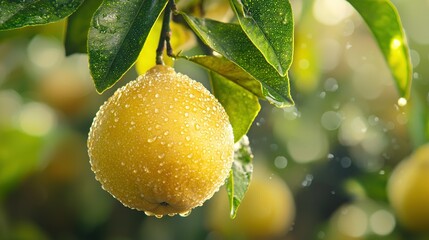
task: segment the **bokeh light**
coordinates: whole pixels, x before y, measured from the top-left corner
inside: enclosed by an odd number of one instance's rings
[[[20,127],[21,127],[23,131],[31,135],[40,136],[48,134],[55,126],[57,121],[56,117],[53,111],[49,107],[44,104],[36,102],[32,102],[25,104],[22,108],[19,118]]]

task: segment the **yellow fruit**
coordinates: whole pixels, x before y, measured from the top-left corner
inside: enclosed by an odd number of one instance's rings
[[[388,183],[388,195],[392,206],[399,220],[403,225],[411,230],[418,231],[429,231],[429,144],[426,144],[415,151],[409,158],[404,160],[396,167],[391,176]]]
[[[233,132],[225,111],[218,101],[199,83],[165,66],[156,66],[145,74],[120,89],[102,105],[93,122],[88,139],[88,146],[91,165],[97,179],[105,189],[126,206],[143,211],[147,214],[156,216],[180,214],[185,215],[193,208],[201,205],[217,191],[228,175],[233,161]]]
[[[230,219],[229,214],[229,206],[226,191],[221,191],[222,194],[219,194],[210,202],[208,227],[213,230],[219,231],[225,237],[234,239],[241,238],[269,239],[271,237],[278,237],[286,233],[291,226],[295,215],[295,207],[292,195],[288,187],[282,179],[274,175],[268,174],[260,174],[256,173],[251,182],[248,190],[239,208],[235,219]]]

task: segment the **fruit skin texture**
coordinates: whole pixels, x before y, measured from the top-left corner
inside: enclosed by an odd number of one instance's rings
[[[229,173],[233,160],[233,133],[226,112],[213,95],[201,84],[184,75],[175,72],[173,68],[157,65],[136,80],[117,90],[101,107],[93,121],[88,140],[88,150],[92,169],[97,179],[105,189],[126,206],[143,211],[147,214],[156,216],[180,214],[185,215],[193,208],[201,205],[215,193],[224,182]]]
[[[295,206],[293,197],[289,188],[283,180],[279,177],[264,171],[262,172],[255,172],[252,179],[248,190],[238,209],[237,215],[235,219],[230,219],[229,214],[229,205],[226,191],[222,191],[209,202],[208,220],[207,225],[210,230],[214,230],[220,233],[227,239],[277,239],[287,233],[295,217]]]
[[[429,231],[429,144],[426,144],[415,151],[409,158],[402,161],[394,170],[388,182],[388,195],[392,206],[400,222],[409,229],[415,231]]]

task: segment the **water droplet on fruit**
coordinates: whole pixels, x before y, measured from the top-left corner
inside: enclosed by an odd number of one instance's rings
[[[150,143],[155,142],[157,138],[158,137],[154,137],[152,138],[148,138],[147,142]]]
[[[148,216],[154,216],[154,213],[148,211],[144,211],[144,213]]]
[[[191,211],[190,209],[189,211],[181,213],[178,214],[182,217],[186,217],[190,215]]]
[[[158,158],[161,159],[165,157],[165,155],[166,154],[162,153],[158,155]],[[161,164],[163,163],[161,163],[160,166],[163,166]]]

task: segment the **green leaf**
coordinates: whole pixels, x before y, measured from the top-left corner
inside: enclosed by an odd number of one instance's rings
[[[97,90],[100,94],[112,86],[129,70],[136,60],[149,33],[152,27],[169,0],[156,1],[148,0],[131,0],[127,1],[115,0],[105,0],[97,10],[94,15],[90,26],[88,38],[89,67]]]
[[[292,61],[293,51],[293,44],[294,24],[292,10],[291,6],[288,0],[230,0],[231,5],[237,16],[240,24],[242,28],[248,37],[264,56],[268,63],[272,65],[278,72],[281,76],[285,76],[287,73]]]
[[[409,97],[412,78],[412,69],[408,46],[401,21],[396,9],[389,0],[347,0],[359,13],[365,21],[374,35],[377,42],[388,64],[401,96],[407,98]]]
[[[65,45],[66,55],[68,56],[74,53],[87,53],[87,40],[90,23],[92,16],[103,0],[87,0],[81,5],[77,11],[70,15],[67,22],[67,26],[65,38]]]
[[[248,189],[252,176],[253,171],[253,167],[252,163],[253,157],[247,136],[244,136],[240,141],[235,144],[234,162],[233,163],[229,178],[227,179],[226,186],[229,200],[230,204],[230,217],[235,218],[238,209]]]
[[[225,109],[229,117],[229,120],[233,128],[234,138],[235,142],[241,139],[248,131],[250,127],[258,113],[260,109],[260,105],[256,96],[242,87],[231,81],[211,71],[210,78],[213,92],[216,97]]]
[[[186,21],[203,42],[215,51],[219,53],[251,75],[254,78],[261,82],[262,86],[262,93],[265,99],[278,107],[283,107],[290,106],[294,104],[291,96],[288,76],[280,76],[276,70],[268,63],[260,52],[247,37],[239,25],[228,23],[223,23],[212,20],[195,18],[182,13]]]
[[[179,57],[191,61],[200,65],[234,82],[243,88],[247,90],[257,96],[263,98],[262,87],[261,83],[245,71],[232,62],[223,57],[213,56],[200,55],[196,56],[189,57],[183,56],[177,56]]]
[[[0,201],[6,196],[8,192],[14,188],[21,180],[31,172],[36,169],[39,162],[40,155],[42,154],[43,140],[41,137],[32,136],[18,130],[6,129],[0,129],[0,135],[2,136],[0,139]]]
[[[37,0],[20,1],[0,0],[0,4],[1,8],[0,13],[0,30],[5,30],[19,28],[27,26],[45,24],[60,20],[72,14],[80,5],[85,0],[65,0],[59,1]]]

